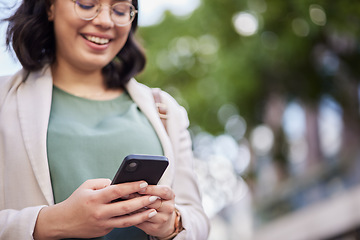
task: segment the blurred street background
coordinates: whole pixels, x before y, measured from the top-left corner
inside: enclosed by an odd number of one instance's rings
[[[293,240],[344,239],[360,239],[360,26],[360,1],[290,0],[139,0],[140,7],[138,39],[146,51],[148,62],[146,70],[136,79],[152,87],[160,87],[171,94],[187,109],[191,123],[190,128],[196,160],[195,166],[203,195],[203,205],[212,222],[210,240],[289,239]],[[0,75],[11,74],[20,68],[13,55],[6,51],[4,40],[6,24],[2,23],[0,27]],[[8,16],[11,11],[4,8],[0,11],[0,18]],[[10,6],[16,4],[14,0],[9,2]]]

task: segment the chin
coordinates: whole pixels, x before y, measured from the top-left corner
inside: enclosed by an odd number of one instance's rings
[[[95,59],[90,61],[89,61],[83,65],[85,67],[90,70],[95,70],[102,69],[110,63],[112,59],[111,60],[105,59],[107,60],[101,59]]]

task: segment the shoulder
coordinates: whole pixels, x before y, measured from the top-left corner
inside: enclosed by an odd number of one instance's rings
[[[21,70],[19,71],[13,75],[9,76],[0,76],[0,105],[2,105],[2,103],[7,95],[11,92],[12,92],[12,89],[17,89],[19,85],[23,82],[23,80],[26,76],[27,72],[25,70]]]
[[[2,106],[6,98],[13,95],[17,93],[18,89],[22,86],[26,86],[26,89],[30,91],[37,90],[41,93],[44,88],[41,86],[45,86],[48,90],[52,85],[51,69],[46,65],[43,69],[34,72],[30,72],[24,69],[19,70],[18,72],[11,76],[0,76],[0,106]]]
[[[24,76],[24,72],[25,71],[21,70],[19,71],[13,75],[4,76],[0,76],[0,88],[2,92],[6,87],[6,89],[12,86],[20,80],[21,83],[21,81],[20,79]]]
[[[152,102],[153,100],[153,88],[151,88],[143,84],[138,82],[134,79],[131,79],[127,86],[128,91],[131,92],[131,95],[141,95],[142,98],[147,99],[147,100]],[[160,94],[162,102],[167,105],[168,111],[172,113],[181,112],[186,112],[184,108],[181,105],[180,107],[179,103],[175,100],[176,99],[166,92],[162,90],[160,90]]]
[[[188,115],[186,109],[177,102],[171,95],[164,91],[161,91],[161,97],[163,101],[167,108],[169,122],[176,122],[177,125],[184,125],[186,129],[187,128],[189,124]],[[179,124],[181,120],[182,124]]]
[[[188,117],[188,115],[186,109],[178,103],[176,99],[168,93],[166,91],[160,90],[161,102],[166,105],[165,106],[167,110],[167,123],[169,131],[169,135],[172,135],[173,132],[178,132],[188,128],[190,124]],[[154,101],[153,96],[153,89],[143,84],[139,83],[136,81],[131,84],[133,84],[137,85],[139,90],[144,94],[148,95],[149,101],[153,102]]]

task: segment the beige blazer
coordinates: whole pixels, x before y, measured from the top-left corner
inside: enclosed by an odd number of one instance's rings
[[[24,69],[11,77],[0,77],[0,240],[23,240],[32,239],[34,228],[39,211],[45,206],[54,204],[46,150],[46,141],[48,122],[50,112],[52,92],[52,80],[50,67],[46,66],[40,71],[28,74]],[[191,140],[187,128],[189,124],[185,109],[178,105],[176,101],[166,93],[162,91],[162,99],[168,106],[168,134],[165,130],[158,116],[150,88],[137,82],[133,79],[125,86],[132,98],[150,121],[158,135],[165,153],[169,160],[170,164],[159,184],[171,185],[176,195],[176,206],[181,213],[184,229],[176,238],[178,240],[183,239],[196,240],[207,239],[209,228],[209,222],[202,208],[200,195],[193,169],[193,157],[191,147]]]

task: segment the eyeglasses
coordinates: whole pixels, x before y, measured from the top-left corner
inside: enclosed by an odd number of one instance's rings
[[[72,0],[74,3],[74,8],[76,13],[81,19],[89,21],[97,17],[101,10],[104,5],[108,6],[109,8],[111,18],[115,24],[115,25],[120,26],[125,26],[131,24],[135,17],[137,12],[138,12],[133,5],[129,2],[125,1],[117,3],[111,5],[100,3],[99,0]]]

